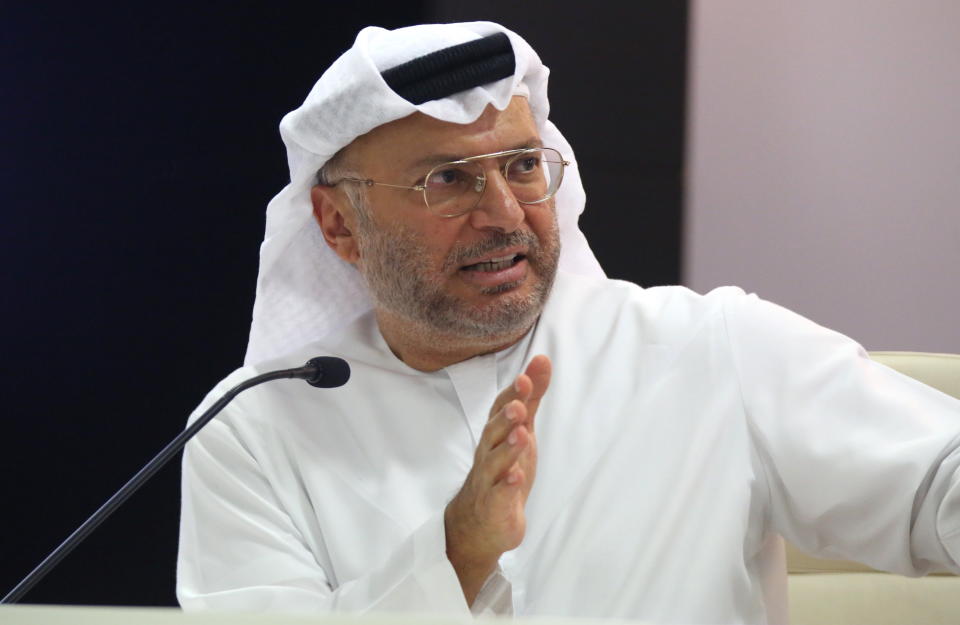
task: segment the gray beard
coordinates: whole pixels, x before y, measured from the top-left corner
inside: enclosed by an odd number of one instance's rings
[[[371,224],[360,226],[361,270],[376,305],[419,326],[421,330],[468,339],[488,339],[516,334],[529,328],[540,314],[555,278],[560,249],[557,227],[555,223],[546,240],[542,241],[531,231],[516,231],[509,234],[494,232],[485,240],[469,246],[455,246],[446,257],[440,276],[434,276],[423,246],[415,234],[407,231],[385,233]],[[519,282],[502,284],[482,291],[486,295],[504,294],[487,305],[478,306],[466,302],[443,291],[442,278],[449,270],[479,256],[495,252],[515,245],[524,245],[528,249],[526,260],[540,280],[528,294],[511,296],[508,292],[519,286]]]

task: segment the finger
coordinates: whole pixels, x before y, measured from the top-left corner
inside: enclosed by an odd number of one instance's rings
[[[526,481],[526,475],[521,465],[517,464],[514,464],[506,471],[496,483],[495,486],[513,488],[520,488]]]
[[[510,402],[516,399],[525,400],[529,394],[532,387],[532,383],[528,381],[526,387],[526,393],[520,393],[522,386],[519,379],[524,374],[521,374],[513,384],[502,390],[493,403],[489,415],[489,419],[494,419],[499,412]]]
[[[530,390],[527,396],[526,404],[528,415],[528,421],[527,425],[533,432],[535,417],[540,401],[547,391],[552,375],[552,363],[546,355],[537,355],[529,363],[524,375],[530,382]]]
[[[517,466],[513,466],[506,475],[491,488],[488,512],[491,518],[497,519],[501,526],[502,530],[509,532],[521,528],[521,534],[517,537],[522,539],[523,511],[523,491],[527,478],[523,470]],[[515,524],[520,524],[520,528],[516,528]]]
[[[502,443],[512,428],[519,424],[524,424],[528,418],[527,406],[518,400],[513,400],[508,403],[492,418],[486,423],[477,447],[478,453],[491,450]]]
[[[533,382],[529,376],[525,372],[518,375],[514,382],[512,389],[514,392],[515,398],[525,402],[528,400],[533,390]]]
[[[503,479],[512,467],[518,463],[525,449],[529,445],[531,438],[529,431],[523,425],[518,425],[511,430],[506,439],[494,448],[482,459],[480,469],[486,484],[493,484]]]
[[[537,442],[535,433],[528,429],[528,438],[518,459],[518,464],[527,474],[528,480],[532,481],[536,473],[537,457]]]
[[[513,384],[503,390],[497,397],[494,402],[489,415],[491,419],[509,402],[516,398],[526,402],[532,397],[538,401],[543,396],[549,383],[551,372],[551,363],[548,357],[544,355],[539,355],[534,357],[528,365],[526,371],[517,376]]]
[[[530,401],[539,401],[545,393],[549,385],[552,373],[552,364],[549,358],[545,355],[541,354],[534,357],[529,363],[525,372],[526,376],[530,379],[532,386],[529,397]]]

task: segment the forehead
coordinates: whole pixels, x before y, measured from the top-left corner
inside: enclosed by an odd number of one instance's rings
[[[352,164],[363,168],[387,166],[394,169],[492,152],[539,143],[539,135],[526,98],[515,95],[506,109],[499,111],[490,104],[478,119],[469,124],[459,124],[443,121],[418,113],[380,126],[355,140],[349,150]],[[372,176],[374,172],[365,170],[363,175]]]

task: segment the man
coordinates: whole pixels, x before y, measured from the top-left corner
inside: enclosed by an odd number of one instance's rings
[[[960,551],[960,408],[958,402],[869,361],[855,342],[732,288],[701,297],[680,288],[642,289],[603,278],[575,222],[584,202],[572,149],[547,119],[546,70],[524,40],[492,23],[362,30],[355,45],[324,74],[303,105],[280,124],[290,158],[292,183],[270,204],[247,366],[230,376],[208,397],[260,371],[295,365],[317,354],[339,354],[351,363],[353,378],[344,388],[321,392],[291,380],[256,388],[239,398],[189,445],[184,462],[184,502],[177,590],[184,608],[387,611],[626,617],[662,622],[783,622],[785,577],[779,534],[813,552],[851,557],[888,570],[919,575],[938,565],[957,571]]]

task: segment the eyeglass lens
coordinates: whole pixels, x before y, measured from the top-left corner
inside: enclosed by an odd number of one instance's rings
[[[445,216],[456,216],[469,211],[479,203],[486,182],[483,164],[479,161],[461,161],[437,166],[429,172],[424,183],[425,187],[424,194],[428,207],[437,214]],[[547,148],[534,148],[503,158],[501,169],[511,190],[519,203],[530,204],[546,201],[556,193],[562,178],[563,160],[558,151]]]

